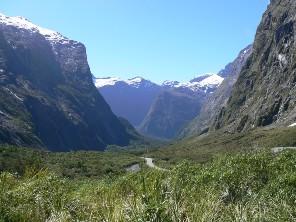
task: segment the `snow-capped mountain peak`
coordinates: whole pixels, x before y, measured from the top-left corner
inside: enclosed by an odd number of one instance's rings
[[[127,84],[137,88],[141,86],[148,87],[152,86],[150,85],[155,85],[157,84],[153,83],[152,82],[141,77],[135,77],[126,81]]]
[[[202,87],[211,86],[215,86],[213,85],[217,86],[221,84],[224,79],[225,78],[223,78],[216,74],[211,74],[213,75],[210,75],[206,78],[199,82],[199,85]]]
[[[121,83],[126,84],[134,88],[138,88],[143,87],[147,88],[155,86],[159,87],[163,87],[164,89],[175,88],[186,88],[193,91],[206,91],[210,88],[211,89],[219,86],[223,80],[224,78],[221,77],[216,74],[210,73],[206,73],[206,74],[195,77],[194,79],[188,82],[168,81],[164,81],[161,86],[154,83],[141,77],[135,77],[131,79],[125,80],[116,77],[98,78],[93,78],[94,83],[98,89],[107,86],[113,86],[116,84]]]
[[[28,42],[32,40],[41,42],[45,44],[49,44],[50,47],[55,56],[57,61],[61,63],[64,69],[70,72],[77,72],[79,69],[83,71],[89,71],[89,67],[88,65],[85,46],[81,43],[67,38],[55,31],[54,31],[40,27],[32,23],[28,20],[22,17],[10,17],[0,14],[0,29],[6,30],[13,35],[9,36],[5,36],[6,41],[15,49],[19,46],[18,41],[22,44],[22,42]],[[15,38],[17,40],[11,41],[14,37],[14,33],[16,36],[19,32],[23,39]]]
[[[25,18],[18,16],[14,17],[10,17],[6,16],[5,15],[0,13],[0,23],[4,24],[8,26],[11,26],[22,29],[25,29],[29,31],[33,34],[34,33],[39,33],[45,37],[45,39],[49,41],[52,46],[56,43],[58,43],[65,44],[71,42],[69,41],[75,42],[63,36],[59,33],[51,30],[40,27],[32,23],[28,20]]]
[[[93,78],[94,83],[97,88],[100,88],[106,86],[110,86],[114,85],[118,82],[122,82],[125,81],[121,79],[116,77],[107,77],[105,78]]]
[[[219,86],[222,82],[225,79],[213,73],[205,73],[207,74],[200,75],[188,82],[166,81],[161,85],[165,87],[178,88],[187,88],[190,90],[195,91],[199,91],[201,90],[206,91],[210,88],[214,88]]]
[[[155,86],[158,85],[154,83],[141,77],[136,77],[126,80],[120,78],[114,77],[107,77],[105,78],[93,78],[94,83],[97,88],[101,88],[107,86],[112,86],[116,84],[121,83],[126,84],[134,88]]]

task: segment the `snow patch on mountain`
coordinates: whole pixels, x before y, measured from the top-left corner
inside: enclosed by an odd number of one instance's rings
[[[161,86],[171,88],[176,86],[180,84],[180,82],[176,81],[170,81],[166,80],[168,81],[164,81]]]
[[[99,78],[93,78],[94,83],[97,88],[101,88],[107,86],[112,86],[118,83],[123,83],[135,88],[144,87],[148,88],[151,87],[156,86],[166,88],[166,89],[171,88],[186,88],[193,91],[198,91],[202,90],[206,92],[209,88],[210,89],[217,87],[221,84],[224,79],[225,78],[223,78],[216,74],[210,73],[206,73],[206,74],[195,77],[194,79],[188,82],[168,81],[164,81],[162,85],[161,86],[154,83],[150,81],[140,77],[136,77],[128,80],[124,80],[120,78],[115,77]]]
[[[142,87],[146,87],[146,88],[157,85],[158,84],[153,83],[150,81],[140,77],[137,77],[130,79],[126,81],[127,84],[132,86],[136,88],[138,88],[142,86]]]
[[[125,80],[115,77],[97,78],[93,78],[94,83],[97,88],[101,88],[107,86],[113,86],[119,83],[127,84],[128,85],[132,87],[137,88],[143,87],[147,88],[155,86],[162,87],[165,89],[176,88],[186,88],[193,91],[198,91],[202,90],[206,93],[208,89],[212,89],[219,86],[222,82],[225,79],[216,74],[210,73],[206,73],[206,74],[195,77],[195,78],[188,82],[168,81],[164,81],[162,85],[158,85],[150,81],[140,77],[136,77],[131,79]]]
[[[74,44],[79,42],[77,42],[69,39],[63,36],[59,33],[51,30],[40,27],[32,23],[28,20],[25,18],[19,16],[15,17],[11,17],[5,16],[6,15],[0,13],[0,23],[4,24],[8,26],[12,26],[21,29],[25,29],[29,31],[33,34],[34,33],[39,33],[44,36],[47,41],[51,44],[53,48],[57,43],[62,44],[70,44],[68,43]]]
[[[216,74],[213,74],[209,76],[200,82],[199,81],[200,86],[204,87],[217,86],[221,84],[224,79],[225,78],[223,78]]]
[[[135,88],[144,87],[149,88],[147,87],[157,86],[157,84],[143,78],[139,77],[131,78],[133,79],[124,80],[120,78],[114,77],[107,77],[105,78],[93,78],[94,83],[97,88],[101,88],[107,86],[112,86],[119,83],[127,84],[128,85]]]
[[[296,123],[292,123],[294,124],[289,125],[289,127],[293,127],[296,126]]]
[[[100,88],[106,86],[110,86],[114,85],[118,82],[119,82],[123,81],[121,82],[125,81],[119,78],[113,77],[108,77],[106,78],[93,78],[94,83],[97,88]]]
[[[193,91],[198,91],[200,90],[200,86],[198,82],[184,82],[180,83],[174,86],[174,88],[186,88]]]
[[[216,74],[210,73],[206,73],[206,74],[198,76],[193,79],[189,82],[185,82],[174,85],[175,88],[187,88],[193,91],[198,91],[202,89],[203,91],[207,92],[207,90],[213,88],[218,87],[221,83],[225,79]]]

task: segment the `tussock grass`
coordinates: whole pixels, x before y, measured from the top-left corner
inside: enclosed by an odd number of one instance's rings
[[[238,155],[231,157],[221,156],[217,157],[210,163],[201,165],[188,162],[183,162],[168,172],[151,169],[146,169],[136,173],[131,173],[120,176],[109,175],[100,180],[86,179],[80,181],[60,178],[46,170],[27,170],[23,176],[2,172],[0,176],[0,221],[156,221],[269,221],[296,221],[296,152],[292,150],[287,150],[281,153],[260,152],[260,153]]]

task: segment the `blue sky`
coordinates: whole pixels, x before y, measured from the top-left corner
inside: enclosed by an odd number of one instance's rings
[[[208,72],[216,73],[228,63],[235,59],[241,49],[253,42],[256,29],[268,4],[269,0],[177,0],[48,0],[44,1],[38,0],[1,0],[1,13],[10,16],[21,16],[40,26],[57,31],[67,37],[81,42],[86,45],[89,64],[93,74],[98,77],[114,76],[126,79],[136,76],[141,76],[158,83],[167,80],[187,81],[198,75]]]

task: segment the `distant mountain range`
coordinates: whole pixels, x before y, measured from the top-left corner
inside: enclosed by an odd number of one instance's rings
[[[0,14],[0,144],[45,148],[52,151],[89,150],[103,150],[109,145],[127,146],[132,141],[143,139],[135,130],[133,125],[143,134],[154,137],[168,139],[202,135],[216,131],[233,134],[263,127],[267,129],[279,127],[296,126],[296,46],[295,41],[296,31],[296,4],[294,0],[272,0],[257,30],[254,43],[241,51],[236,59],[217,74],[204,74],[184,83],[173,81],[166,81],[160,85],[139,77],[127,80],[116,78],[95,78],[90,71],[87,60],[86,50],[83,44],[67,38],[56,32],[39,27],[21,17],[10,17]]]
[[[148,135],[154,137],[170,139],[174,138],[177,134],[184,126],[198,115],[205,100],[207,98],[214,92],[222,82],[223,78],[215,74],[204,74],[206,75],[199,76],[186,83],[181,83],[174,85],[170,89],[163,91],[157,95],[139,129],[142,134]]]
[[[148,80],[146,80],[140,77],[137,77],[129,80],[125,80],[118,78],[95,78],[93,79],[96,86],[107,102],[110,106],[113,112],[118,116],[125,118],[136,127],[140,125],[148,111],[154,99],[159,92],[163,90],[162,86],[160,86]]]
[[[224,81],[220,84],[216,91],[211,94],[205,101],[198,115],[179,132],[178,137],[180,139],[194,135],[199,135],[207,133],[211,124],[214,120],[218,113],[219,109],[223,106],[225,106],[228,100],[231,95],[234,85],[236,82],[239,74],[243,66],[250,55],[252,53],[253,45],[249,45],[239,53],[238,57],[234,61],[230,63],[223,69],[217,75],[225,77]]]
[[[138,77],[127,80],[112,77],[102,78],[94,78],[93,80],[96,86],[99,90],[110,106],[114,113],[127,119],[145,135],[162,138],[173,138],[178,131],[189,121],[193,119],[198,113],[205,98],[216,90],[223,80],[223,78],[215,74],[208,73],[203,75],[198,76],[190,81],[181,83],[176,81],[166,81],[161,85],[156,84],[148,80]]]

